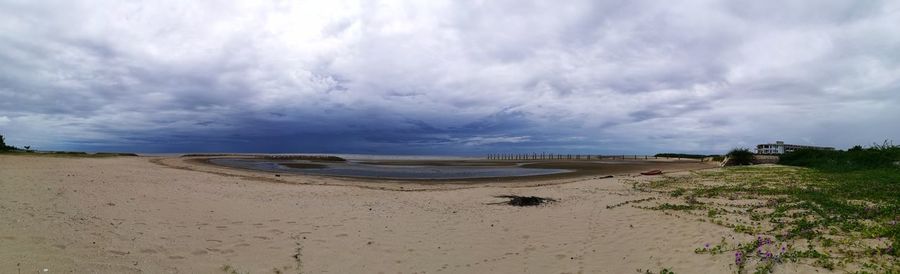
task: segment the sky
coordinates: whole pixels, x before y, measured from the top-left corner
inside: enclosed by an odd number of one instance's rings
[[[730,149],[783,140],[788,143],[847,147],[900,138],[900,1],[595,1],[440,1],[24,1],[0,0],[0,132],[9,144],[47,150],[151,152],[277,152],[476,155],[501,152],[640,154],[663,152],[723,153]]]

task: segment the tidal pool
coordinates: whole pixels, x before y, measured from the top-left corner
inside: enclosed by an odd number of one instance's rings
[[[277,161],[261,159],[235,158],[215,158],[208,161],[212,163],[223,166],[279,173],[288,173],[337,176],[386,179],[462,179],[531,176],[571,172],[574,170],[562,169],[538,168],[526,168],[518,166],[469,166],[403,165],[395,164],[385,165],[355,162],[351,161],[347,162],[331,163],[299,161]],[[306,167],[300,168],[287,167],[283,164],[300,163]]]

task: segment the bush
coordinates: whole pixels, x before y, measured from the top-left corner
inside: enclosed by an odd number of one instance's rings
[[[754,155],[749,149],[745,148],[735,148],[725,155],[729,157],[729,164],[734,165],[748,165],[752,164],[753,159]]]
[[[881,144],[876,144],[867,148],[856,146],[846,151],[808,150],[799,150],[780,156],[779,164],[808,167],[825,170],[840,171],[858,170],[896,167],[896,162],[900,160],[900,146],[896,146],[888,142]]]
[[[1,134],[0,137],[0,151],[7,151],[18,150],[15,147],[6,145],[5,140],[5,139]]]

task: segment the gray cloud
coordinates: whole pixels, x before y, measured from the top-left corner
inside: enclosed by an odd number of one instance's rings
[[[452,1],[348,1],[263,3],[202,1],[122,2],[83,1],[29,2],[3,1],[0,5],[0,109],[0,130],[10,143],[50,149],[161,151],[287,151],[458,154],[529,150],[611,153],[643,153],[663,151],[713,152],[775,140],[843,147],[900,137],[894,118],[900,116],[900,30],[900,4],[888,1],[755,1],[751,3],[708,1],[665,3],[649,1],[491,1],[479,3]]]

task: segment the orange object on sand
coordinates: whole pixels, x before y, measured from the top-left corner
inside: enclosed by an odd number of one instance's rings
[[[659,175],[663,173],[661,170],[650,170],[652,171],[641,172],[642,175]]]

